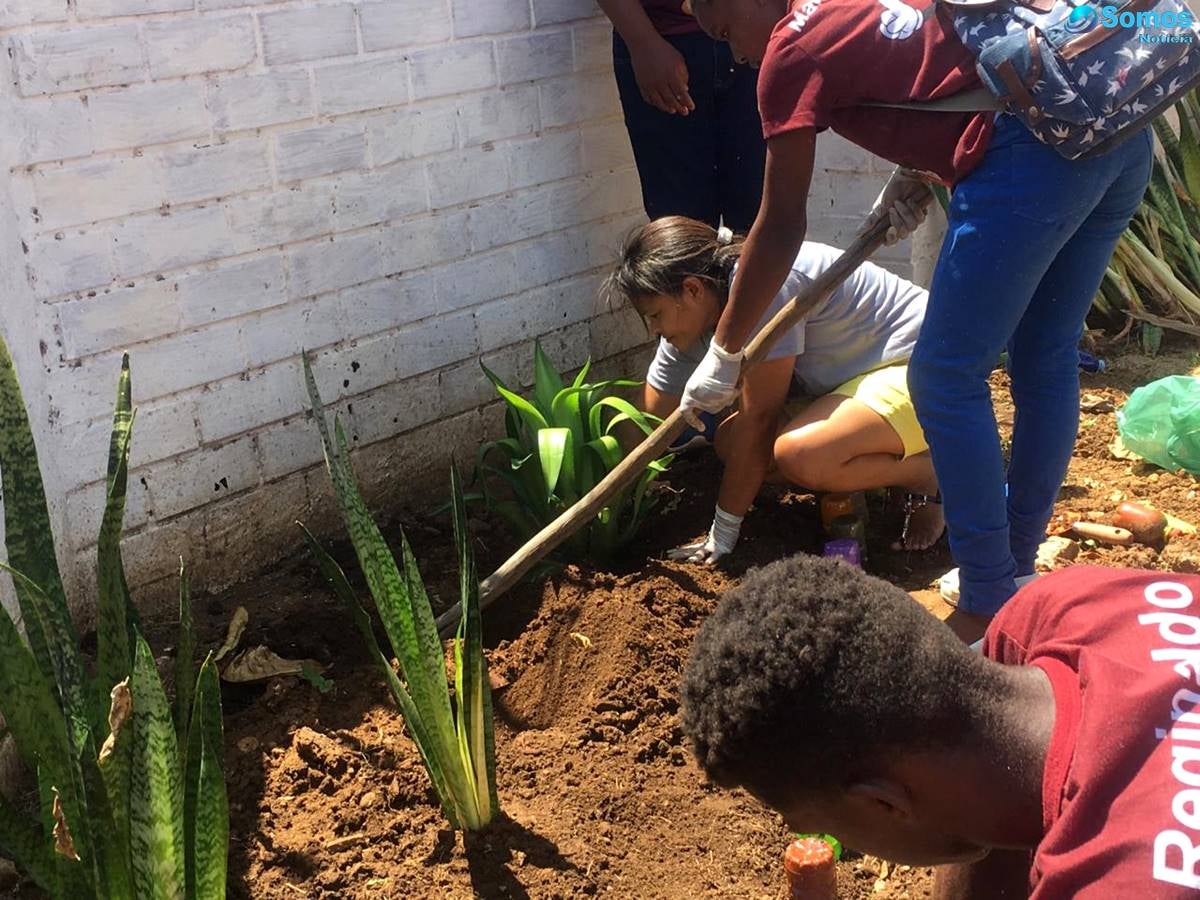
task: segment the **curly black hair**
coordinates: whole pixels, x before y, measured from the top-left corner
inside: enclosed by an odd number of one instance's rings
[[[839,560],[799,555],[749,572],[740,584],[729,590],[698,633],[682,679],[683,724],[699,763],[712,781],[725,786],[744,786],[776,809],[803,797],[833,793],[897,751],[963,743],[990,717],[1004,684],[997,671],[900,589]]]

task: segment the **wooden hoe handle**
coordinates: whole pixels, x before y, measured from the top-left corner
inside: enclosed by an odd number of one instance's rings
[[[480,607],[484,608],[509,589],[533,566],[597,514],[611,497],[636,479],[649,463],[661,456],[671,443],[684,429],[685,421],[678,409],[671,414],[590,491],[529,540],[492,574],[480,583]],[[763,358],[777,340],[824,300],[883,243],[889,223],[886,217],[843,252],[830,268],[823,272],[802,292],[790,300],[746,346],[742,375]],[[461,605],[456,603],[436,620],[440,633],[445,637],[456,628],[461,614]]]

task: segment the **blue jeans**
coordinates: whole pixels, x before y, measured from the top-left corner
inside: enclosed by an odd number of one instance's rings
[[[701,33],[665,37],[682,55],[689,71],[689,92],[696,106],[687,117],[663,112],[643,101],[637,85],[629,51],[621,37],[613,32],[614,72],[640,180],[645,210],[650,218],[681,214],[718,226],[721,222],[740,234],[750,230],[761,201],[766,150],[757,106],[755,69],[734,63],[728,43],[718,43]]]
[[[943,496],[951,550],[960,568],[960,609],[977,614],[994,615],[1016,590],[1013,577],[1032,573],[1035,556],[1071,457],[1079,420],[1078,344],[1086,315],[1117,241],[1140,202],[1150,176],[1152,143],[1149,128],[1096,159],[1068,161],[1037,141],[1014,117],[1003,115],[982,163],[954,188],[949,215],[949,225],[932,282],[926,317],[909,368],[909,384],[917,415],[927,438]],[[1006,474],[987,379],[1001,352],[1007,348],[1015,415],[1010,464]]]

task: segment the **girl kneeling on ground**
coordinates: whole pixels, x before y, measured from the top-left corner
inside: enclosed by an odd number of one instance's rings
[[[737,411],[720,422],[714,444],[725,468],[709,538],[677,552],[691,561],[711,563],[734,550],[743,518],[765,480],[788,481],[814,491],[847,492],[897,486],[909,493],[902,547],[922,550],[937,541],[944,527],[930,455],[907,391],[907,365],[924,317],[927,292],[875,264],[863,263],[832,295],[778,341],[745,378]],[[677,408],[687,380],[701,359],[726,302],[742,246],[742,237],[693,219],[671,215],[640,226],[625,241],[620,261],[606,283],[610,300],[631,303],[660,341],[646,378],[642,407],[663,418]],[[805,241],[785,283],[758,324],[759,331],[776,312],[838,258],[838,249]],[[812,402],[797,408],[793,384]]]

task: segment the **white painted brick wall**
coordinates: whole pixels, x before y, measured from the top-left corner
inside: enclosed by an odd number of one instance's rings
[[[168,595],[180,552],[201,586],[217,587],[267,564],[296,546],[295,518],[336,530],[318,442],[306,414],[298,353],[310,350],[321,389],[350,432],[367,498],[391,506],[442,489],[449,449],[464,459],[500,426],[494,392],[479,368],[479,358],[516,383],[529,383],[534,336],[561,366],[578,366],[591,354],[603,371],[628,371],[647,336],[635,314],[604,309],[596,289],[625,231],[641,219],[639,188],[608,62],[611,32],[589,0],[0,0],[0,40],[8,46],[11,75],[0,84],[0,210],[0,277],[8,287],[0,321],[25,376],[73,593],[87,598],[101,508],[110,411],[122,349],[131,353],[136,419],[125,555],[132,582],[152,597]],[[883,168],[824,135],[813,200],[814,235],[843,234],[873,195]]]

